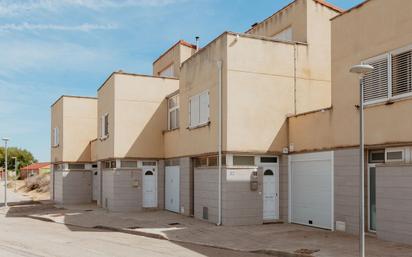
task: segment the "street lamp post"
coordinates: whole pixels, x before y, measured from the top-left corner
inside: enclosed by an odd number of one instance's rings
[[[359,212],[359,257],[365,257],[365,221],[364,212],[365,214],[364,205],[364,145],[364,95],[363,84],[362,80],[365,75],[370,72],[374,69],[371,65],[363,64],[359,64],[361,65],[356,65],[351,67],[350,72],[354,73],[359,75],[360,85],[360,97],[359,108],[360,116],[359,114],[360,122],[360,182],[360,197],[359,201],[360,205]]]
[[[9,140],[9,138],[2,138],[5,144],[5,174],[4,179],[5,183],[4,188],[4,206],[6,207],[8,206],[7,199],[7,185],[8,161],[8,153],[7,144]]]

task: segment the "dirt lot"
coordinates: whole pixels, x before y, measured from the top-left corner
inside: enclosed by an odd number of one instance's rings
[[[50,200],[50,192],[49,187],[50,177],[49,173],[40,175],[28,178],[25,180],[17,180],[15,181],[11,180],[8,184],[8,188],[15,189],[24,196],[30,197],[34,201],[46,200]]]

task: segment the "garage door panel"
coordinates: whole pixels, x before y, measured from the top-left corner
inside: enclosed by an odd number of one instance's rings
[[[302,224],[324,228],[332,228],[332,192],[333,188],[332,183],[332,177],[333,173],[332,168],[332,160],[333,156],[331,152],[321,152],[319,153],[314,153],[294,155],[290,155],[291,173],[291,218],[292,222]]]

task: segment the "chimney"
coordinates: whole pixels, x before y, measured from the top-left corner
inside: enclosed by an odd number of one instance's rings
[[[195,42],[196,48],[196,53],[199,49],[199,42],[200,38],[201,37],[197,36],[196,35],[195,40],[196,44]]]

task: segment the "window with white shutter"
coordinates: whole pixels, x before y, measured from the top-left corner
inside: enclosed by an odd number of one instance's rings
[[[362,62],[373,66],[374,70],[365,76],[362,81],[364,88],[364,104],[371,104],[394,99],[412,96],[412,46],[408,46],[371,59],[364,62]]]
[[[366,62],[374,67],[374,70],[366,75],[363,79],[364,93],[364,102],[367,103],[375,102],[381,100],[388,99],[388,55],[383,55],[385,56],[379,57],[375,60],[370,62]]]
[[[189,105],[190,107],[189,111],[190,121],[189,127],[194,127],[205,124],[209,122],[209,91],[205,91],[200,94],[191,97],[189,101]]]
[[[412,50],[408,50],[408,51],[393,55],[392,56],[392,96],[398,96],[403,94],[407,94],[412,92]]]
[[[200,124],[204,124],[208,122],[209,120],[209,92],[207,91],[200,94],[199,99],[199,106],[200,104],[199,111],[199,122]]]

